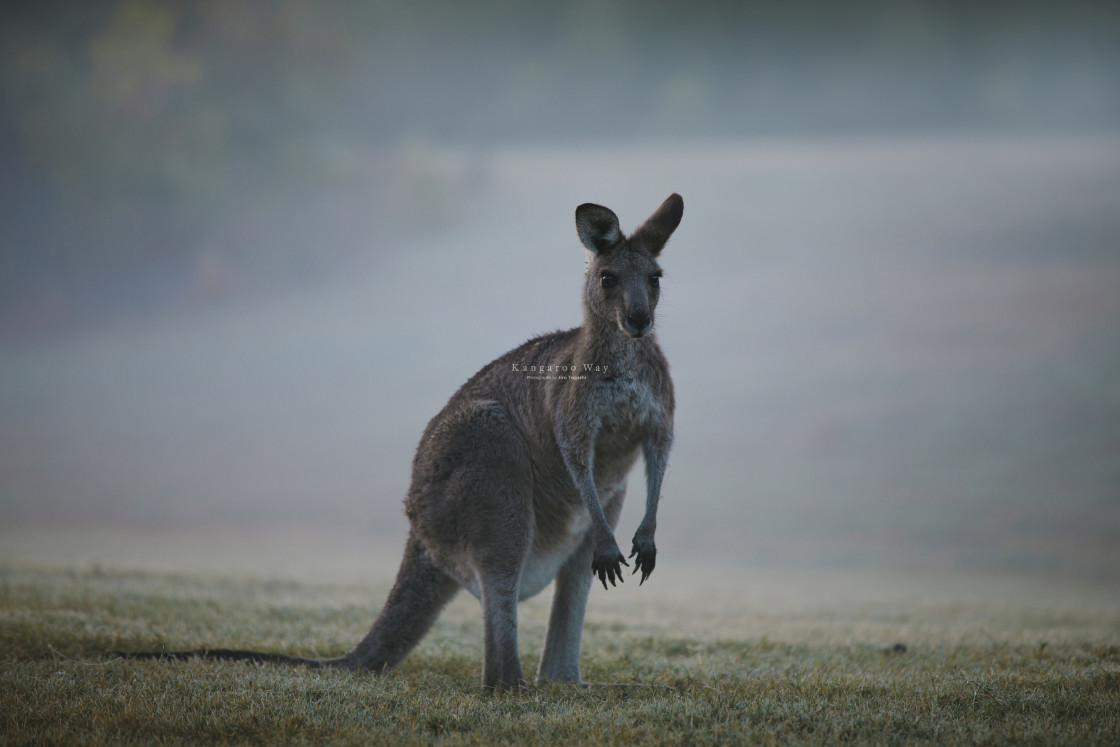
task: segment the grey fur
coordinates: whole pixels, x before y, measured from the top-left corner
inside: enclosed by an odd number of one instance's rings
[[[627,475],[641,452],[646,464],[647,490],[645,514],[634,536],[631,554],[643,582],[654,569],[656,513],[673,433],[674,395],[667,362],[652,334],[661,271],[655,260],[682,218],[683,200],[675,193],[629,238],[624,237],[612,210],[587,203],[576,209],[577,234],[590,252],[585,279],[582,327],[535,338],[490,363],[465,383],[428,424],[415,454],[405,510],[412,526],[402,564],[385,606],[368,633],[352,651],[335,659],[311,659],[250,651],[216,650],[129,654],[134,657],[212,656],[380,671],[399,662],[415,646],[459,588],[465,588],[481,600],[485,625],[483,685],[488,690],[525,687],[517,642],[517,603],[556,581],[546,641],[537,676],[543,680],[580,682],[579,651],[586,601],[595,575],[606,586],[623,580],[622,566],[627,564],[612,533],[622,507]]]

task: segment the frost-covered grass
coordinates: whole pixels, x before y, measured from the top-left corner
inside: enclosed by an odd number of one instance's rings
[[[0,570],[0,743],[123,743],[134,742],[555,744],[960,742],[1110,744],[1120,732],[1120,608],[1102,588],[1009,579],[840,573],[741,572],[699,568],[659,570],[649,585],[593,595],[584,637],[583,672],[592,687],[540,686],[527,693],[484,694],[480,689],[481,633],[477,602],[464,594],[455,600],[422,645],[398,668],[383,676],[214,661],[176,663],[114,660],[112,650],[232,646],[321,655],[343,652],[363,633],[387,588],[389,570],[369,583],[330,585],[209,573],[171,574],[99,570],[39,570],[9,566]],[[545,594],[522,605],[522,652],[525,671],[535,671],[550,601]]]

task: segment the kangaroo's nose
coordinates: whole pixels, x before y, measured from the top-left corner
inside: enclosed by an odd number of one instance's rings
[[[634,326],[640,328],[649,324],[650,318],[648,311],[640,310],[632,311],[628,314],[627,321]]]
[[[651,326],[651,318],[648,310],[631,310],[627,316],[626,322],[627,332],[633,336],[641,336],[648,332]]]

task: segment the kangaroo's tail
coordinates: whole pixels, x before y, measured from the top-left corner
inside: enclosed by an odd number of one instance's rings
[[[120,651],[114,652],[115,656],[129,659],[182,660],[194,658],[207,658],[228,660],[301,665],[312,667],[321,667],[327,664],[330,660],[292,656],[276,653],[251,650],[216,648],[178,651],[140,651],[130,652]]]
[[[365,636],[350,652],[335,658],[313,658],[250,650],[213,648],[179,651],[114,652],[117,657],[133,659],[183,660],[193,658],[205,658],[307,666],[312,668],[333,667],[379,672],[400,662],[419,642],[437,618],[443,608],[459,589],[459,584],[437,567],[426,549],[416,537],[410,535],[396,581],[382,611]]]

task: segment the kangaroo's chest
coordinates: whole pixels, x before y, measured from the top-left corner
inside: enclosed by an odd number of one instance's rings
[[[636,377],[619,377],[601,385],[596,393],[595,406],[600,426],[598,441],[599,448],[630,445],[638,446],[645,433],[649,431],[660,418],[662,413],[662,402],[648,382]]]

